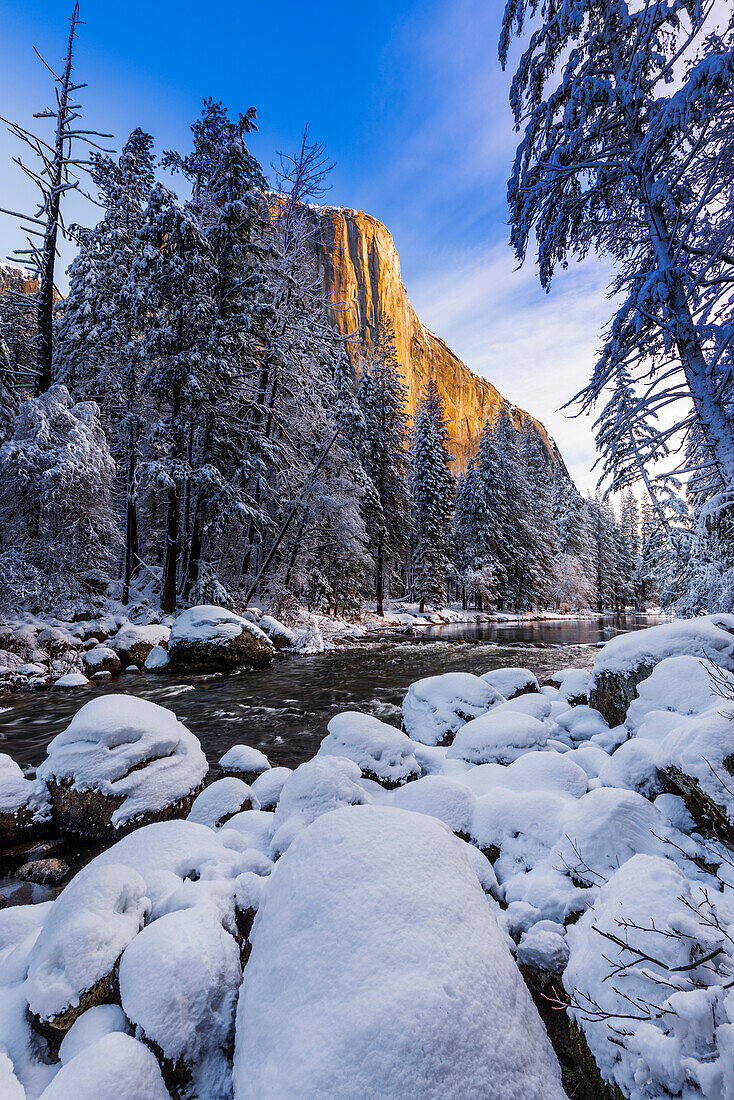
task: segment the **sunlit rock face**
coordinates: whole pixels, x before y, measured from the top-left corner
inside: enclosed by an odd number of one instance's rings
[[[357,371],[363,355],[368,353],[377,332],[377,321],[380,311],[389,316],[395,331],[397,352],[404,369],[409,394],[408,412],[415,413],[426,383],[433,376],[444,399],[451,430],[455,467],[465,469],[476,448],[487,416],[496,417],[503,401],[502,395],[489,381],[474,374],[443,341],[422,324],[409,299],[401,278],[399,257],[390,233],[385,226],[373,217],[360,211],[330,207],[316,208],[318,264],[331,302],[334,322],[342,333],[358,335],[347,347]],[[560,457],[542,425],[522,409],[514,409],[514,418],[519,429],[530,422],[534,422],[547,446],[550,462],[558,461]]]

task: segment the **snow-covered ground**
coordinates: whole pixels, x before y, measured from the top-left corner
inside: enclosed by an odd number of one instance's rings
[[[247,745],[247,729],[221,761],[228,778],[214,781],[193,803],[187,820],[156,820],[122,837],[78,873],[52,902],[0,909],[0,1094],[23,1099],[135,1095],[131,1081],[145,1081],[145,1095],[207,1098],[387,1096],[550,1100],[564,1095],[559,1067],[532,997],[575,1021],[570,1089],[578,1088],[585,1057],[629,1100],[732,1100],[734,1090],[734,618],[712,617],[637,632],[600,650],[595,672],[624,678],[646,668],[623,724],[612,729],[596,707],[597,681],[584,670],[563,668],[544,686],[522,668],[444,674],[406,686],[402,731],[370,715],[348,712],[333,718],[317,755],[294,770],[273,767]],[[61,777],[81,792],[117,782],[118,761],[128,777],[123,794],[155,816],[163,802],[155,760],[198,762],[193,736],[170,714],[117,695],[97,719],[88,704],[56,742],[31,791],[40,806],[44,777]],[[2,774],[9,776],[7,812],[19,813],[17,769],[5,758]],[[199,781],[197,770],[169,798]],[[61,772],[54,758],[71,746]]]

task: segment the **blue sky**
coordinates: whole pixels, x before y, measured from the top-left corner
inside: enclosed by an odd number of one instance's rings
[[[117,149],[136,125],[153,133],[159,154],[166,148],[189,149],[189,127],[207,94],[224,101],[233,113],[255,105],[260,127],[250,147],[266,167],[277,150],[294,150],[306,122],[336,163],[327,202],[366,210],[389,226],[400,254],[404,282],[422,321],[445,339],[473,370],[489,378],[508,398],[541,418],[555,437],[581,489],[592,488],[593,437],[589,420],[570,420],[557,410],[586,380],[609,308],[604,295],[605,273],[592,261],[561,275],[549,297],[540,290],[532,263],[518,272],[507,242],[505,188],[516,141],[507,104],[508,77],[495,60],[501,0],[444,0],[420,3],[373,1],[372,5],[325,2],[313,9],[284,0],[278,5],[207,5],[161,0],[114,5],[96,0],[81,0],[82,25],[77,50],[77,76],[90,85],[81,93],[90,127],[114,132]],[[3,71],[0,77],[0,113],[24,122],[49,99],[50,85],[32,50],[34,45],[53,63],[63,55],[71,0],[14,1],[3,5]],[[10,136],[0,131],[0,202],[5,206],[27,205],[24,179],[9,159],[14,151]],[[20,242],[12,222],[0,217],[0,250],[4,256]],[[78,210],[79,220],[90,220],[90,210]]]

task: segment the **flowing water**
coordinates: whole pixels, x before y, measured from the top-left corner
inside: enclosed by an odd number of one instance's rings
[[[48,742],[65,727],[82,703],[99,694],[123,692],[142,696],[169,708],[199,737],[211,765],[235,742],[261,747],[273,764],[297,765],[315,753],[332,715],[347,709],[359,709],[399,726],[400,704],[412,680],[453,670],[480,674],[496,667],[520,666],[530,668],[542,681],[564,666],[591,668],[598,644],[618,633],[653,625],[656,619],[643,615],[576,620],[474,625],[460,624],[419,629],[413,637],[400,636],[360,642],[316,656],[282,656],[267,670],[191,676],[161,673],[125,674],[105,683],[77,691],[10,694],[0,697],[0,748],[27,769],[40,764]]]

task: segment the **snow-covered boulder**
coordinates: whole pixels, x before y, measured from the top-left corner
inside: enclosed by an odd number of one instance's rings
[[[403,727],[411,738],[428,745],[446,745],[451,743],[457,730],[467,722],[485,713],[495,705],[505,701],[504,696],[484,679],[468,673],[454,672],[425,678],[411,684],[402,704]]]
[[[204,789],[196,798],[188,815],[188,820],[202,824],[214,829],[221,826],[237,813],[253,809],[258,810],[260,805],[251,787],[237,777],[226,777],[216,781]]]
[[[120,960],[119,973],[120,999],[125,1013],[138,1030],[137,1034],[160,1051],[164,1078],[179,1091],[183,1088],[190,1089],[191,1095],[212,1100],[224,1100],[231,1095],[231,1073],[225,1053],[232,1045],[236,1001],[241,979],[240,953],[235,939],[222,926],[213,907],[201,905],[163,915],[143,929],[127,947]]]
[[[271,768],[268,758],[262,751],[252,746],[241,744],[235,744],[228,749],[219,761],[219,765],[224,775],[237,777],[247,784],[251,784],[264,772]]]
[[[101,1004],[89,1008],[77,1018],[65,1035],[59,1047],[59,1057],[62,1064],[67,1064],[83,1050],[106,1035],[119,1032],[127,1034],[130,1027],[129,1023],[121,1007],[116,1004]]]
[[[590,740],[591,738],[608,732],[609,726],[602,714],[596,709],[584,704],[580,704],[573,707],[569,707],[556,715],[555,720],[558,726],[568,734],[568,739],[572,744]]]
[[[337,715],[328,722],[328,735],[322,741],[318,752],[319,756],[336,756],[352,760],[357,764],[365,778],[372,779],[388,789],[395,788],[419,777],[420,769],[415,757],[413,743],[406,734],[370,715],[354,711],[348,711]]]
[[[83,656],[83,662],[86,669],[90,675],[102,671],[107,671],[114,675],[121,672],[122,666],[119,655],[111,647],[99,645],[86,651]]]
[[[390,803],[399,808],[434,817],[442,821],[455,833],[467,839],[469,838],[476,801],[476,797],[470,789],[459,781],[445,776],[435,775],[428,775],[395,791]]]
[[[637,686],[651,674],[655,666],[668,657],[684,655],[710,659],[729,671],[734,671],[734,614],[718,614],[672,622],[616,636],[607,642],[596,657],[590,691],[590,703],[603,714],[611,727],[623,723],[630,705],[635,697]]]
[[[661,792],[663,788],[663,781],[658,766],[659,751],[657,746],[652,740],[634,737],[618,747],[599,770],[598,780],[601,785],[610,787],[625,788],[636,791],[648,798]]]
[[[77,670],[65,673],[57,678],[53,684],[53,689],[76,689],[88,686],[90,681],[83,673]]]
[[[593,907],[566,931],[570,955],[562,981],[571,999],[569,1014],[583,1032],[603,1079],[616,1085],[624,1097],[700,1097],[712,1100],[731,1097],[732,1051],[731,1042],[734,1002],[726,988],[731,983],[734,966],[731,938],[721,933],[734,919],[731,900],[690,881],[674,863],[667,859],[638,853],[622,865],[601,889]]]
[[[170,636],[168,650],[172,667],[196,671],[205,671],[227,669],[242,665],[261,667],[269,665],[273,661],[274,645],[262,629],[251,621],[224,608],[211,605],[199,605],[183,612],[175,620]]]
[[[145,661],[144,665],[145,671],[161,671],[167,667],[170,663],[170,659],[167,650],[159,645],[155,645],[150,651]]]
[[[568,796],[557,791],[537,790],[523,792],[498,786],[494,791],[477,799],[471,826],[471,838],[494,864],[495,871],[500,882],[518,874],[523,875],[545,860],[561,833],[563,818],[570,800]]]
[[[21,769],[7,754],[0,754],[0,850],[23,840],[39,836],[49,827],[51,816],[51,807],[47,787],[41,780],[32,780],[25,778]]]
[[[258,799],[263,810],[272,809],[276,806],[281,794],[283,786],[293,770],[283,765],[265,770],[250,784]]]
[[[591,675],[587,670],[575,668],[564,668],[552,674],[550,678],[551,685],[557,687],[559,692],[559,698],[573,707],[580,705],[588,704],[591,679]]]
[[[270,639],[277,651],[296,647],[297,640],[295,632],[273,617],[269,615],[262,615],[258,620],[257,624],[260,628]]]
[[[288,848],[297,834],[323,814],[344,806],[365,804],[370,800],[362,783],[361,771],[353,761],[345,758],[318,755],[300,766],[288,776],[283,786],[274,814],[275,831],[271,846],[271,858],[276,858]]]
[[[64,830],[91,836],[107,836],[147,822],[186,815],[199,791],[209,767],[197,738],[177,720],[172,711],[135,696],[110,694],[93,699],[78,711],[67,728],[49,743],[47,758],[36,773],[49,785],[55,823]]]
[[[100,865],[93,861],[70,882],[55,901],[30,954],[27,987],[28,1005],[37,1019],[55,1029],[66,1031],[86,1009],[109,999],[117,988],[117,965],[122,952],[141,928],[150,909],[144,879],[131,868],[117,864]]]
[[[497,713],[492,712],[472,720],[459,729],[447,753],[447,759],[460,759],[472,764],[498,763],[509,764],[524,753],[545,748],[549,733],[549,726],[530,715],[498,709]]]
[[[658,747],[658,763],[669,784],[680,793],[697,826],[705,832],[723,836],[734,842],[734,703],[720,701],[696,717],[682,718],[672,731],[667,734]]]
[[[539,692],[540,686],[536,676],[531,670],[520,667],[506,667],[491,670],[480,677],[499,692],[505,699],[510,700],[528,693]]]
[[[140,625],[127,622],[108,643],[118,656],[123,667],[133,663],[142,667],[154,646],[165,647],[168,643],[170,628],[161,624]]]
[[[608,787],[601,787],[590,791],[579,799],[569,803],[561,824],[561,835],[553,850],[552,857],[553,866],[586,885],[598,887],[608,880],[615,870],[635,854],[666,855],[665,837],[670,837],[673,832],[659,811],[646,799],[636,792]]]
[[[492,1095],[507,1100],[563,1100],[556,1057],[461,842],[436,820],[390,807],[349,807],[326,815],[304,831],[275,868],[252,931],[252,949],[238,1006],[234,1070],[234,1100],[259,1100],[263,1097],[420,1097],[424,1100]]]
[[[39,1100],[133,1100],[170,1100],[170,1095],[166,1087],[155,1057],[145,1044],[126,1034],[115,1032],[107,1035],[88,1046],[61,1068]]]
[[[248,810],[235,815],[226,821],[224,828],[236,831],[243,841],[247,848],[253,848],[267,856],[270,851],[273,835],[275,828],[275,817],[273,812],[262,810]]]
[[[734,675],[723,669],[715,669],[716,684],[711,665],[700,658],[684,655],[664,659],[655,666],[650,676],[637,685],[637,698],[633,700],[629,707],[625,724],[631,733],[639,732],[649,714],[654,711],[668,711],[685,716],[699,714],[711,707],[721,696],[722,690],[730,690],[734,697]]]

